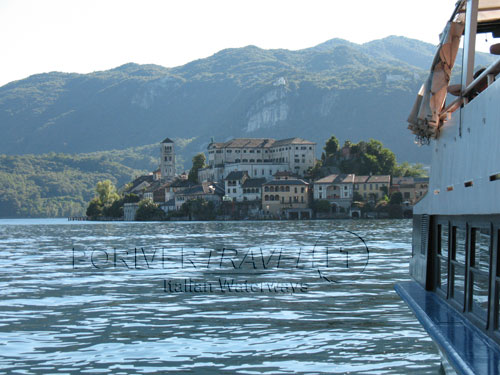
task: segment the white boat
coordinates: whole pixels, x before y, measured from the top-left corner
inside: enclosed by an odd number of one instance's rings
[[[410,130],[417,136],[417,141],[429,148],[432,158],[428,193],[414,208],[412,256],[410,264],[410,273],[414,281],[398,284],[395,289],[408,304],[435,342],[446,359],[458,374],[500,374],[500,140],[500,62],[500,56],[489,66],[475,71],[476,37],[485,34],[500,38],[500,0],[459,0],[441,35],[441,40],[428,77],[419,93],[408,120]],[[450,85],[450,76],[462,42],[463,56],[457,62],[462,68],[458,84]],[[500,55],[500,39],[496,39],[499,44],[491,44],[491,55]]]

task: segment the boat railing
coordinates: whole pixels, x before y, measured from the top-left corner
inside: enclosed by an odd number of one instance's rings
[[[500,58],[488,67],[463,90],[459,96],[442,110],[440,116],[440,120],[445,120],[448,116],[463,105],[461,104],[466,104],[474,98],[478,93],[482,91],[489,86],[495,81],[495,77],[500,73]]]

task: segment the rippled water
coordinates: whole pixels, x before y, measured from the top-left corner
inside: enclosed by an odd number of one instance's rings
[[[411,221],[210,222],[156,223],[71,223],[61,220],[0,220],[0,374],[148,373],[253,374],[327,373],[334,374],[438,374],[440,360],[434,345],[417,321],[393,290],[394,283],[408,279],[408,263],[411,252]]]

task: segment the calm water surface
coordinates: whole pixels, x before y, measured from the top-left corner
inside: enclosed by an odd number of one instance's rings
[[[434,345],[417,321],[393,290],[394,283],[408,279],[408,264],[411,253],[411,221],[216,222],[166,223],[82,223],[48,219],[44,220],[0,220],[0,374],[72,374],[85,373],[134,374],[196,373],[203,374],[285,374],[296,373],[319,374],[438,374],[440,361]]]

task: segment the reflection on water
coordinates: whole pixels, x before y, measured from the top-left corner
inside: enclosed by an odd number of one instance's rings
[[[38,220],[32,221],[0,220],[0,309],[0,373],[43,374],[105,373],[120,374],[139,373],[264,374],[315,373],[346,374],[437,374],[439,367],[439,358],[432,342],[405,305],[393,291],[393,283],[408,279],[411,228],[410,221],[215,222],[171,223],[82,223]],[[368,253],[359,239],[353,233],[365,240]]]

